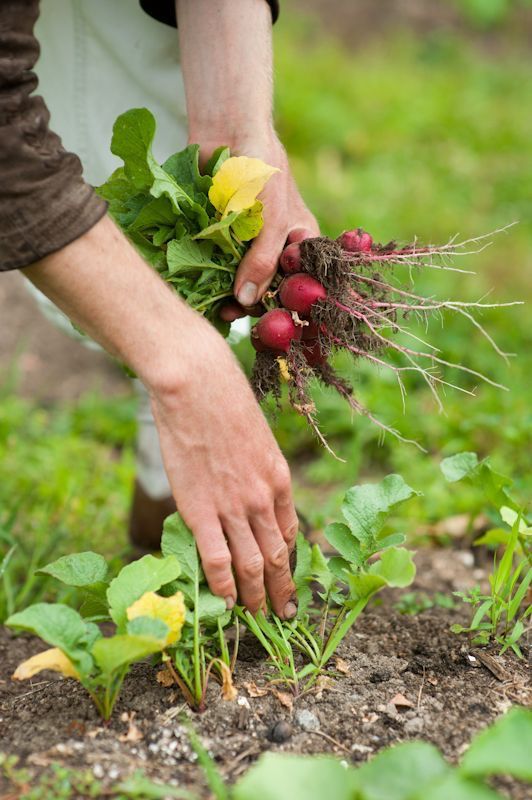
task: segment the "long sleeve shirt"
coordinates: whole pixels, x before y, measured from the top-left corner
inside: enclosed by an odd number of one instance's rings
[[[43,98],[34,94],[38,81],[33,69],[39,55],[39,45],[33,32],[39,11],[39,0],[0,0],[0,272],[27,266],[60,249],[87,232],[106,212],[106,204],[83,179],[81,162],[76,155],[64,150],[60,138],[49,129],[49,113]],[[169,25],[176,25],[174,0],[140,0],[141,7],[154,18]],[[274,22],[278,14],[278,0],[268,0]]]

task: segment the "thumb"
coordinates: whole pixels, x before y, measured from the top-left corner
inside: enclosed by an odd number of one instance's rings
[[[235,282],[235,294],[237,299],[243,306],[248,307],[258,302],[270,284],[277,270],[278,260],[286,240],[286,228],[271,223],[266,224],[260,234],[254,241],[242,261],[237,271]]]

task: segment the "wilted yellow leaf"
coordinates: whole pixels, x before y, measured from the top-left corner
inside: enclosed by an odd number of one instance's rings
[[[291,376],[286,359],[282,357],[278,357],[277,360],[281,377],[285,382],[291,382]]]
[[[17,680],[24,680],[30,678],[36,674],[43,670],[50,670],[61,673],[66,677],[71,677],[80,680],[79,674],[70,660],[59,648],[51,648],[28,659],[19,665],[12,677]]]
[[[224,162],[214,177],[209,192],[209,199],[216,209],[224,216],[234,211],[242,211],[252,207],[267,181],[278,169],[267,164],[260,159],[243,156],[231,157]]]
[[[142,616],[154,618],[162,620],[170,629],[165,642],[165,646],[173,644],[180,638],[181,632],[185,619],[185,606],[182,592],[178,592],[170,597],[163,597],[153,592],[147,592],[127,609],[127,616],[129,620]]]

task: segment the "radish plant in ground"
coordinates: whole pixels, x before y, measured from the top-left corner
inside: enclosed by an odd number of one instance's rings
[[[493,569],[489,577],[489,594],[483,593],[478,586],[466,592],[454,593],[472,607],[473,615],[469,626],[453,625],[452,630],[457,633],[468,633],[474,644],[486,645],[492,642],[499,644],[501,654],[510,649],[520,658],[524,657],[518,643],[525,633],[532,614],[532,605],[530,601],[530,588],[532,584],[532,528],[522,507],[516,502],[508,491],[511,481],[493,470],[487,459],[479,462],[476,454],[466,452],[443,460],[441,467],[445,478],[452,483],[464,479],[479,487],[497,510],[501,520],[501,526],[488,531],[475,541],[475,545],[484,545],[494,549]]]
[[[98,611],[93,619],[85,618],[77,611],[63,604],[38,603],[10,616],[5,624],[16,630],[30,632],[53,646],[20,664],[13,676],[17,680],[28,679],[43,670],[52,670],[79,681],[88,692],[102,717],[107,720],[111,715],[125,677],[131,664],[153,654],[163,653],[179,639],[185,620],[185,607],[182,592],[176,591],[164,597],[156,593],[180,575],[180,563],[174,555],[159,560],[150,554],[124,567],[115,579],[107,582],[107,565],[102,556],[90,551],[61,558],[41,570],[70,586],[87,589],[90,605]],[[116,628],[114,635],[105,638],[94,620],[111,619]]]
[[[473,314],[502,304],[426,298],[414,290],[413,281],[416,270],[445,269],[464,271],[448,265],[450,258],[481,250],[486,236],[439,246],[377,244],[368,232],[358,228],[342,233],[336,240],[320,237],[288,244],[280,257],[278,273],[253,314],[262,317],[251,332],[251,342],[257,351],[252,381],[258,399],[280,398],[283,383],[287,385],[291,406],[307,420],[323,444],[328,446],[317,422],[309,387],[314,379],[338,393],[352,409],[373,421],[382,430],[403,439],[398,431],[377,419],[356,397],[349,379],[335,371],[330,357],[339,350],[349,354],[355,365],[363,360],[394,375],[404,400],[406,374],[415,374],[425,382],[441,410],[440,390],[450,386],[471,395],[477,381],[500,385],[471,366],[451,363],[409,323],[413,319],[426,323],[430,315],[459,314],[487,339],[498,355],[507,358]],[[201,173],[199,166],[199,145],[192,144],[158,165],[151,150],[156,124],[148,109],[133,109],[122,114],[114,125],[111,151],[125,161],[98,190],[109,203],[110,213],[143,256],[188,303],[227,334],[229,325],[220,321],[220,309],[233,298],[233,283],[238,265],[263,225],[262,204],[256,197],[276,170],[257,159],[231,156],[228,147],[217,148]],[[446,370],[458,371],[469,379],[463,387],[446,378]]]
[[[273,614],[270,620],[261,612],[255,617],[243,609],[237,609],[238,614],[264,647],[277,671],[279,680],[289,685],[295,694],[310,689],[324,669],[372,596],[385,587],[406,587],[415,578],[415,568],[410,551],[400,546],[406,541],[403,533],[388,534],[383,530],[389,514],[401,504],[418,493],[409,487],[399,475],[390,475],[379,483],[352,487],[346,494],[342,506],[344,521],[330,524],[324,531],[327,539],[339,554],[327,560],[317,544],[311,546],[300,533],[297,540],[297,560],[294,576],[298,597],[298,615],[294,621],[282,622]],[[313,586],[320,587],[313,593]]]
[[[167,669],[182,692],[189,705],[196,710],[203,711],[205,707],[205,696],[210,677],[213,673],[221,684],[224,699],[235,699],[236,693],[232,679],[238,648],[238,622],[236,623],[234,644],[231,653],[225,629],[233,619],[232,611],[226,609],[225,601],[211,593],[206,582],[195,541],[191,532],[177,512],[165,520],[161,548],[166,557],[176,556],[181,566],[181,574],[170,587],[165,587],[165,591],[182,592],[187,602],[185,623],[180,640],[175,647],[169,648],[166,663]]]

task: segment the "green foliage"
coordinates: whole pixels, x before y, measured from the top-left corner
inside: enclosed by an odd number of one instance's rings
[[[327,664],[373,595],[386,587],[404,587],[410,584],[416,575],[410,551],[398,546],[406,540],[403,534],[389,532],[385,527],[389,516],[397,507],[417,494],[397,475],[389,475],[379,483],[352,487],[346,494],[342,506],[342,513],[347,523],[332,523],[325,530],[326,537],[340,554],[330,559],[325,558],[317,545],[311,546],[300,533],[297,539],[297,559],[294,577],[298,599],[298,615],[295,621],[281,622],[273,613],[271,621],[261,612],[254,617],[242,609],[237,609],[237,613],[261,643],[279,674],[279,678],[290,686],[295,694],[310,688]],[[315,606],[310,585],[319,583],[318,602]],[[297,654],[304,657],[302,665],[297,664]]]
[[[485,780],[493,775],[507,775],[532,784],[532,775],[529,755],[532,748],[532,712],[521,708],[514,708],[474,738],[457,767],[449,765],[433,745],[420,741],[400,744],[383,750],[367,763],[357,767],[331,757],[298,755],[268,752],[231,788],[225,784],[216,764],[210,757],[194,732],[190,730],[191,742],[215,800],[322,800],[326,795],[338,800],[473,800],[503,800],[502,796],[488,787]],[[73,800],[78,797],[99,797],[103,794],[116,800],[162,800],[166,798],[197,800],[197,795],[187,790],[152,781],[139,770],[116,786],[103,788],[91,773],[73,770],[54,764],[33,782],[30,770],[18,768],[17,759],[0,753],[0,769],[21,800]]]
[[[462,453],[442,461],[441,469],[446,479],[450,482],[465,480],[480,488],[484,493],[488,502],[498,510],[502,521],[501,526],[486,533],[474,543],[502,548],[502,555],[499,559],[495,551],[493,569],[489,577],[490,594],[483,594],[478,587],[466,592],[455,592],[463,601],[471,605],[474,611],[470,624],[466,627],[457,624],[452,626],[453,632],[473,634],[473,643],[478,644],[487,644],[493,640],[501,646],[501,654],[510,648],[518,657],[522,657],[518,642],[526,631],[526,621],[532,614],[532,605],[527,605],[527,594],[532,581],[532,529],[527,523],[523,511],[509,493],[511,481],[493,470],[488,459],[479,462],[475,453]]]
[[[189,705],[203,711],[210,673],[213,668],[219,671],[222,679],[230,683],[236,652],[230,659],[224,629],[232,619],[232,614],[226,610],[225,600],[211,593],[206,582],[195,541],[191,532],[179,514],[175,513],[165,520],[161,545],[162,553],[168,558],[178,558],[181,566],[179,580],[172,582],[171,591],[182,590],[190,609],[187,613],[185,624],[178,646],[170,650],[179,686]]]
[[[411,615],[416,615],[430,609],[437,607],[448,609],[454,609],[455,603],[451,597],[441,592],[436,592],[430,596],[425,593],[416,591],[402,594],[399,600],[394,604],[394,608],[402,614]]]
[[[157,124],[151,112],[144,108],[128,110],[118,117],[113,128],[111,151],[123,160],[124,166],[116,170],[97,191],[108,201],[111,214],[143,256],[195,310],[205,315],[227,333],[229,327],[219,324],[218,313],[221,301],[232,296],[232,286],[236,269],[246,250],[245,242],[257,236],[262,226],[261,204],[254,201],[227,214],[221,214],[208,197],[214,178],[230,155],[227,147],[218,148],[208,162],[206,174],[201,174],[199,167],[199,146],[193,143],[167,159],[161,167],[151,152]]]
[[[92,596],[96,585],[102,611],[97,620],[113,620],[117,626],[114,636],[104,637],[99,627],[86,619],[77,611],[63,604],[38,603],[10,616],[5,623],[11,628],[30,632],[61,651],[66,660],[60,663],[55,658],[52,664],[46,658],[48,651],[21,664],[14,675],[20,679],[28,678],[43,669],[55,669],[69,677],[76,677],[89,693],[101,715],[109,719],[130,665],[153,654],[165,652],[170,628],[162,619],[155,616],[140,616],[128,621],[127,609],[147,593],[157,591],[177,578],[180,573],[180,565],[174,554],[161,559],[148,555],[131,564],[126,565],[110,583],[106,582],[107,567],[104,560],[94,553],[86,552],[63,557],[41,569],[41,573],[52,576],[69,585],[86,588]],[[177,621],[180,633],[182,622]]]
[[[404,743],[382,751],[359,769],[333,759],[268,753],[239,781],[233,791],[233,800],[253,800],[260,796],[262,800],[286,800],[293,798],[304,800],[320,800],[325,796],[350,800],[446,800],[502,800],[502,796],[487,786],[483,779],[495,774],[509,775],[532,783],[529,755],[532,747],[532,712],[516,707],[475,738],[457,768],[451,767],[433,745],[423,742]]]

